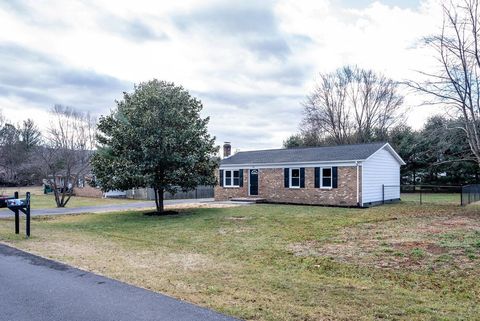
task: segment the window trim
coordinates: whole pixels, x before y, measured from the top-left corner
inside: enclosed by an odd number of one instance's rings
[[[320,188],[323,189],[333,189],[333,167],[320,167]],[[330,176],[326,176],[326,178],[330,178],[330,186],[324,186],[323,183],[323,170],[325,169],[330,169]]]
[[[239,188],[240,186],[240,169],[227,169],[229,170],[224,170],[223,177],[223,187],[228,188]],[[231,182],[230,186],[226,184],[227,174],[225,173],[230,172],[231,172],[231,178],[230,176]],[[238,185],[234,185],[234,172],[238,172]]]
[[[296,189],[301,187],[301,172],[300,168],[289,168],[289,188],[293,188]],[[294,186],[292,185],[292,181],[293,175],[292,174],[293,170],[298,170],[299,175],[298,178],[298,186]]]

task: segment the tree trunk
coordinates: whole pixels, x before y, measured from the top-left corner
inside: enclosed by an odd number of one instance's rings
[[[158,213],[160,213],[164,212],[164,189],[162,188],[154,188],[155,195],[156,209]]]
[[[158,210],[158,191],[156,187],[154,187],[154,191],[155,201],[156,207]]]
[[[54,175],[54,178],[51,180],[50,181],[51,184],[50,185],[53,190],[55,201],[57,207],[61,207],[60,198],[57,184],[56,183],[56,179]]]

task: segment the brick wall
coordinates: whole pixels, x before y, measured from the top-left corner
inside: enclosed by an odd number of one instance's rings
[[[357,171],[356,167],[338,167],[338,188],[330,189],[322,189],[314,187],[314,168],[305,168],[305,188],[284,188],[284,172],[283,168],[259,169],[259,198],[263,198],[270,202],[280,202],[304,204],[332,205],[353,206],[357,206],[357,195],[356,191],[357,181]],[[226,200],[239,197],[248,197],[248,170],[244,170],[244,182],[243,187],[237,188],[225,188],[218,186],[215,187],[215,200]]]
[[[214,191],[214,196],[215,200],[223,201],[228,200],[232,198],[241,198],[248,197],[248,170],[244,169],[243,172],[243,187],[221,187],[219,183],[215,186]],[[219,179],[218,174],[218,170],[216,171],[217,183]]]
[[[98,188],[92,187],[88,185],[87,185],[83,187],[75,187],[74,190],[74,194],[75,196],[86,197],[101,198],[103,195],[102,191]]]

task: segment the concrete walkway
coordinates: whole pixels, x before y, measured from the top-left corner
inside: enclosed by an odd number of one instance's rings
[[[97,213],[119,211],[132,209],[155,208],[155,201],[131,201],[133,202],[122,204],[115,204],[92,206],[88,206],[72,208],[67,207],[63,208],[39,209],[31,208],[31,216],[50,215],[79,214],[82,213]],[[169,200],[165,200],[165,205],[186,204],[195,204],[214,203],[214,198],[205,198],[203,199],[187,199]],[[5,217],[12,217],[14,213],[7,209],[0,209],[0,218]]]
[[[231,321],[238,320],[192,304],[87,272],[53,261],[46,259],[0,244],[0,321],[55,321],[78,320],[113,321],[154,321]]]

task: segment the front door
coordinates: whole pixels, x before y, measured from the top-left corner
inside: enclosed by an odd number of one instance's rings
[[[257,196],[258,194],[258,169],[250,169],[249,172],[249,195],[253,196]]]

